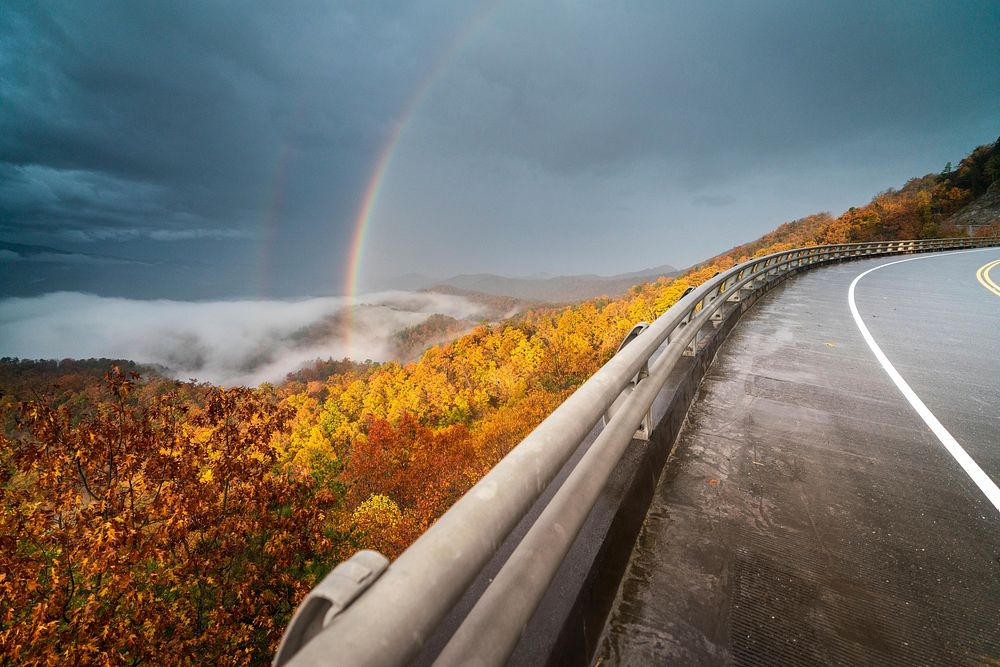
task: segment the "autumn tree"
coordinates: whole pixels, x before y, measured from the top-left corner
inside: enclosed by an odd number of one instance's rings
[[[107,396],[91,416],[76,420],[66,409],[53,409],[40,400],[21,404],[19,437],[3,439],[2,513],[0,517],[0,600],[0,648],[7,659],[22,664],[102,664],[175,663],[262,664],[268,660],[295,605],[340,554],[337,536],[327,530],[327,513],[337,505],[337,498],[310,478],[279,469],[270,440],[288,419],[288,411],[249,389],[213,390],[201,411],[178,405],[174,393],[143,402],[134,400],[135,380],[116,371],[107,377]]]

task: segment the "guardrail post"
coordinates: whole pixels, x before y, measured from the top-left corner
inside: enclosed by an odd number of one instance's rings
[[[695,356],[700,336],[700,330],[697,330],[691,340],[682,353],[682,356]],[[691,326],[690,321],[695,318],[693,309],[691,314],[689,314],[684,323],[685,328]]]
[[[743,285],[734,294],[730,296],[728,300],[731,302],[739,302],[742,300],[741,297],[743,291],[747,289],[747,285]],[[739,281],[743,279],[745,273],[745,269],[738,272],[735,278],[736,281]]]
[[[723,317],[722,308],[720,307],[711,315],[710,319],[716,324],[721,321]],[[714,296],[709,301],[714,301],[720,297],[725,290],[726,281],[722,281],[719,285]]]
[[[622,404],[627,401],[629,396],[640,383],[649,376],[648,360],[618,397],[606,411],[603,417],[603,425],[607,426]],[[647,322],[638,322],[625,336],[617,349],[616,354],[620,353],[627,345],[633,341],[651,325]],[[649,441],[651,426],[651,414],[648,410],[639,425],[633,437],[643,441]]]

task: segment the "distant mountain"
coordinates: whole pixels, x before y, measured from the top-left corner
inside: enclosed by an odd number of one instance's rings
[[[590,274],[565,276],[518,278],[513,278],[490,274],[466,274],[455,276],[439,282],[430,288],[435,290],[445,287],[524,300],[544,302],[566,302],[579,301],[602,296],[612,297],[621,295],[634,285],[652,281],[661,276],[673,276],[680,272],[668,264],[639,271],[611,276],[602,276]]]
[[[439,282],[438,279],[423,274],[415,273],[409,273],[381,280],[372,285],[365,284],[361,288],[366,292],[389,290],[416,291],[428,288]]]
[[[444,284],[439,284],[420,291],[458,296],[485,308],[484,312],[479,320],[497,321],[512,317],[518,313],[541,306],[548,305],[540,301],[520,298],[465,289]]]
[[[421,323],[396,332],[393,337],[393,350],[392,359],[403,362],[416,361],[426,349],[435,345],[447,342],[459,337],[470,331],[475,325],[467,320],[460,320],[444,315],[436,314]]]

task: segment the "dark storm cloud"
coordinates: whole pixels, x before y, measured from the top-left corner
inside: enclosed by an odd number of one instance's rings
[[[275,260],[302,274],[328,262],[344,239],[368,171],[404,100],[463,16],[461,11],[428,3],[419,11],[380,4],[149,2],[13,2],[0,11],[0,78],[4,96],[0,111],[0,235],[7,240],[54,243],[137,239],[159,240],[252,239],[270,224]],[[289,259],[302,249],[302,237],[331,248],[323,257]]]
[[[371,274],[459,271],[613,273],[669,262],[682,265],[750,239],[790,218],[858,203],[908,177],[938,168],[1000,132],[1000,11],[996,2],[519,2],[140,2],[15,2],[0,10],[0,241],[42,244],[179,266],[181,258],[212,269],[184,282],[186,297],[211,280],[213,296],[249,292],[248,280],[275,294],[324,294],[338,288],[351,224],[373,166],[410,98],[441,56],[465,34],[407,125],[374,216],[365,269]],[[171,282],[147,277],[148,293],[162,294]],[[469,21],[491,7],[479,26]]]
[[[603,170],[613,165],[651,159],[677,161],[689,169],[728,177],[744,166],[882,132],[908,136],[971,120],[998,120],[1000,60],[1000,5],[994,2],[855,2],[769,2],[621,3],[506,3],[436,98],[435,113],[449,119],[437,125],[436,141],[470,150],[514,155],[557,171]]]

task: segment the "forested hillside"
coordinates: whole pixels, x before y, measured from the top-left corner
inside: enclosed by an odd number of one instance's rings
[[[754,242],[737,247],[679,276],[637,286],[618,299],[598,298],[563,308],[537,308],[499,324],[483,325],[450,342],[432,347],[411,363],[318,362],[278,386],[226,389],[138,376],[124,365],[95,382],[94,373],[42,366],[32,381],[30,363],[2,360],[7,430],[0,445],[0,651],[8,664],[171,663],[267,664],[296,603],[332,566],[359,548],[374,548],[394,558],[608,358],[634,322],[654,319],[677,301],[686,289],[749,257],[796,246],[834,242],[936,237],[960,234],[948,221],[1000,178],[1000,142],[974,151],[955,169],[911,181],[835,218],[823,213],[786,224]],[[430,322],[431,335],[450,331],[451,322]],[[996,222],[974,233],[1000,236]]]

